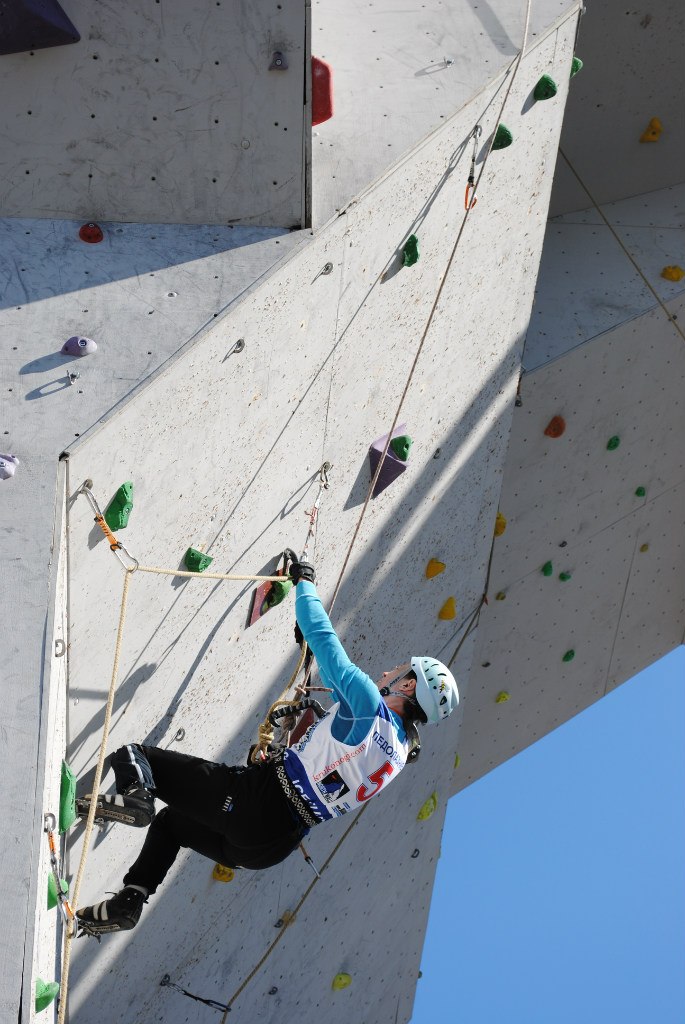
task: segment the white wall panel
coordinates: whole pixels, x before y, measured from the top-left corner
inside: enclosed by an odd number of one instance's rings
[[[0,57],[0,85],[3,93],[0,210],[4,216],[65,217],[102,220],[208,224],[243,223],[285,227],[304,225],[305,66],[308,59],[305,37],[305,2],[244,4],[234,0],[207,3],[173,0],[135,5],[107,4],[73,0],[64,7],[82,36],[76,44]],[[284,53],[288,70],[269,70],[275,50]]]
[[[522,377],[522,406],[516,409],[499,507],[508,520],[505,533],[496,540],[489,590],[489,606],[481,616],[474,667],[460,743],[461,764],[454,783],[460,789],[594,701],[682,642],[685,613],[685,491],[685,462],[679,437],[683,416],[682,382],[685,360],[682,338],[660,308],[630,321]],[[548,438],[543,432],[553,416],[563,416],[567,427],[560,438]],[[684,305],[681,298],[668,305],[680,320]],[[607,441],[616,435],[620,447],[607,451]],[[510,693],[510,701],[495,703],[500,691]],[[574,649],[574,660],[564,663],[562,655]],[[544,576],[541,568],[551,561],[552,575]],[[571,574],[568,581],[558,579],[561,572]]]
[[[259,571],[286,545],[302,545],[317,470],[324,458],[332,461],[331,488],[324,497],[316,555],[322,596],[328,600],[357,520],[368,480],[367,446],[387,429],[461,219],[467,163],[462,146],[476,120],[493,131],[497,114],[488,94],[464,111],[233,309],[109,421],[79,440],[69,455],[70,495],[89,476],[104,505],[123,479],[135,480],[134,510],[123,540],[146,563],[177,566],[187,546],[203,540],[218,570]],[[547,173],[560,128],[563,100],[527,107],[524,102],[544,66],[568,60],[575,27],[572,18],[528,55],[515,82],[508,119],[517,144],[491,158],[460,254],[447,283],[402,416],[416,440],[406,473],[369,506],[333,616],[350,654],[374,675],[416,648],[454,652],[457,627],[482,592],[526,320],[531,301],[551,182]],[[421,935],[388,953],[385,973],[370,990],[373,914],[384,930],[405,931],[407,904],[391,876],[398,858],[420,890],[411,907],[424,921],[456,749],[457,718],[444,729],[427,731],[421,761],[359,824],[264,970],[235,1005],[254,1020],[343,1018],[356,1015],[389,1022],[410,1017]],[[179,583],[164,577],[134,574],[110,747],[142,739],[229,760],[242,759],[268,701],[278,693],[294,663],[291,601],[245,632],[250,588],[201,580]],[[211,863],[184,857],[131,936],[76,947],[71,1007],[74,1021],[85,1024],[95,1012],[94,991],[128,1021],[204,1020],[208,1009],[158,985],[163,973],[200,995],[228,999],[275,935],[274,921],[296,902],[312,875],[298,857],[254,878],[246,873],[226,887],[210,882]],[[80,498],[69,505],[72,564],[72,758],[85,783],[94,759],[122,582],[120,567],[94,531],[89,507]],[[84,901],[99,898],[101,889],[116,888],[140,836],[114,830],[91,851]],[[397,252],[416,226],[422,257],[414,268],[398,267]],[[308,842],[320,864],[341,834],[322,827]],[[440,795],[439,811],[423,826],[415,817],[433,789]],[[465,693],[473,642],[464,645],[455,666]],[[459,620],[441,623],[436,614],[448,595],[456,595]],[[427,582],[424,565],[433,554],[449,563],[444,576]],[[333,995],[332,975],[347,968],[354,977],[351,990]],[[227,347],[237,336],[246,339],[244,352],[224,363]],[[321,950],[346,950],[345,963],[331,953],[320,967]],[[454,153],[463,154],[451,174],[443,176]]]
[[[616,0],[590,0],[580,24],[577,53],[584,61],[583,71],[574,78],[560,146],[601,203],[649,192],[682,182],[685,169],[685,110],[681,101],[685,85],[685,66],[682,60],[682,41],[685,34],[684,10],[679,0],[663,0],[657,5],[631,6]],[[551,216],[588,207],[583,191],[561,157],[557,165],[551,208]],[[664,130],[657,143],[640,143],[640,137],[653,117],[660,118]]]

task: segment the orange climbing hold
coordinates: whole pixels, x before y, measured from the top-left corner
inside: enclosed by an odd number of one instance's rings
[[[563,417],[555,415],[550,421],[544,431],[545,435],[551,438],[559,438],[565,431],[566,427],[566,423]]]
[[[655,117],[650,120],[646,129],[640,137],[640,143],[653,143],[658,141],[663,131],[663,126],[661,120]]]
[[[505,532],[507,525],[507,521],[500,511],[497,514],[494,531],[494,536],[497,537],[501,536]]]
[[[426,567],[425,574],[426,578],[431,579],[443,572],[446,568],[446,564],[436,559],[431,558]]]
[[[685,271],[679,265],[670,265],[664,267],[661,272],[661,277],[669,281],[678,282],[685,276]]]
[[[449,597],[440,610],[437,617],[442,620],[453,620],[456,616],[456,606],[455,597]]]

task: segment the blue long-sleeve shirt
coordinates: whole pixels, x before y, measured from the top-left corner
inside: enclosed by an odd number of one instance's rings
[[[315,656],[323,683],[332,689],[340,705],[331,726],[331,734],[340,741],[353,746],[360,743],[368,733],[378,712],[379,705],[384,702],[377,687],[370,677],[349,659],[323,607],[314,584],[307,581],[300,581],[296,588],[296,618],[305,639]],[[401,741],[407,739],[402,720],[395,712],[389,711]]]

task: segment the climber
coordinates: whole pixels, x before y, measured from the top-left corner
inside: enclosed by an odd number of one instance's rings
[[[144,904],[157,889],[183,846],[227,866],[261,870],[280,862],[296,849],[312,826],[357,809],[384,789],[405,766],[409,749],[407,734],[416,721],[436,724],[452,712],[460,700],[456,683],[447,666],[429,657],[413,657],[410,662],[383,674],[377,685],[348,658],[317,595],[312,565],[295,561],[289,570],[296,585],[296,619],[317,661],[321,677],[338,700],[324,717],[311,726],[295,747],[288,748],[255,765],[231,767],[160,748],[130,744],[115,751],[110,760],[115,774],[117,795],[99,795],[97,802],[97,817],[150,826],[141,853],[124,877],[124,888],[109,899],[76,911],[85,933],[96,934],[132,929],[138,921]],[[80,815],[88,813],[89,797],[76,802]],[[168,805],[155,816],[155,796]]]

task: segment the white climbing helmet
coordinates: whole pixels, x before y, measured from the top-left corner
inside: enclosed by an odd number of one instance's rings
[[[424,656],[411,658],[411,667],[416,675],[416,686],[415,695],[417,701],[426,715],[429,724],[436,724],[449,716],[459,703],[459,696],[457,684],[450,670],[441,662],[433,658]]]

